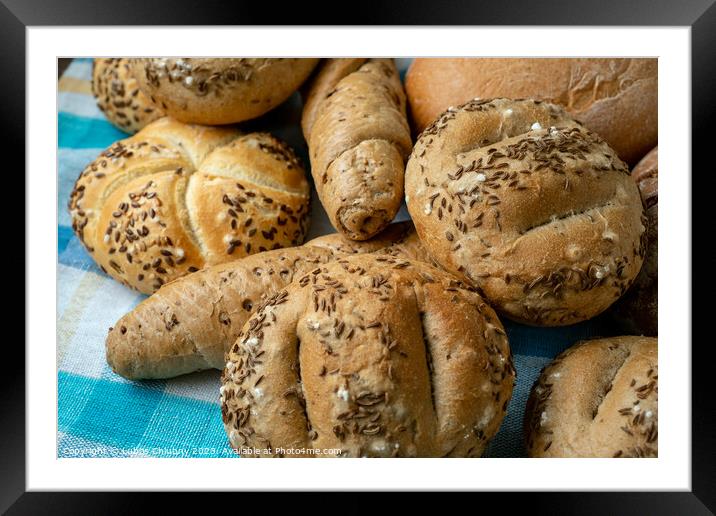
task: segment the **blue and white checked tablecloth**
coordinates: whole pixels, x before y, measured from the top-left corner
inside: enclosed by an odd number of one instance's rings
[[[67,203],[74,181],[86,164],[112,143],[127,136],[109,123],[96,105],[90,89],[92,59],[74,59],[63,75],[58,84],[58,252],[57,281],[58,457],[235,457],[228,444],[221,419],[218,395],[220,372],[206,371],[164,381],[131,382],[113,373],[106,363],[104,341],[109,327],[145,297],[119,284],[100,271],[72,232]],[[538,329],[504,321],[515,360],[517,381],[506,419],[485,455],[492,457],[523,457],[522,418],[529,390],[540,370],[551,358],[580,338],[614,334],[606,322],[598,319],[566,328]],[[299,130],[300,102],[295,95],[290,101],[254,124],[255,128],[269,130],[292,145],[307,160],[306,147]],[[311,237],[333,231],[318,201],[313,203]],[[410,60],[400,59],[397,63],[403,74]],[[397,219],[408,218],[404,207]]]

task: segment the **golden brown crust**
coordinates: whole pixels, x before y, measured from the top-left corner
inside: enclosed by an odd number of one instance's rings
[[[150,124],[134,136],[117,142],[86,167],[77,180],[69,202],[75,232],[102,269],[119,281],[144,293],[152,293],[166,282],[208,265],[227,262],[259,251],[302,244],[308,223],[309,187],[303,169],[288,146],[268,134],[260,133],[241,135],[236,130],[183,124],[166,117]]]
[[[109,121],[121,130],[131,134],[135,133],[153,121],[164,116],[162,110],[156,107],[149,97],[142,92],[130,69],[129,59],[123,58],[103,58],[93,60],[92,83],[92,91],[97,101],[97,105],[104,113]]]
[[[340,449],[338,456],[417,457],[480,456],[490,438],[498,431],[512,392],[514,374],[508,342],[499,319],[479,295],[449,275],[422,263],[387,256],[364,254],[342,258],[314,269],[263,303],[247,322],[230,352],[222,376],[221,400],[223,421],[232,446],[245,455],[241,448],[269,449],[273,456],[320,456],[324,449]]]
[[[420,239],[437,264],[481,289],[494,308],[513,319],[533,325],[566,325],[590,318],[604,310],[628,288],[641,267],[644,251],[644,216],[638,192],[626,166],[604,142],[555,105],[527,100],[475,100],[446,112],[420,135],[406,167],[406,202]]]
[[[303,131],[309,146],[312,173],[318,194],[332,224],[340,232],[353,240],[365,240],[381,231],[396,215],[403,198],[404,163],[412,144],[405,112],[405,97],[397,70],[392,59],[330,59],[325,61],[308,86],[302,122]]]
[[[654,149],[646,155],[632,171],[632,176],[637,183],[646,211],[648,219],[647,242],[646,254],[643,266],[633,284],[622,298],[611,309],[612,315],[631,332],[655,337],[658,333],[658,148]]]
[[[566,350],[544,369],[532,389],[525,415],[525,432],[528,455],[532,457],[656,457],[658,453],[658,364],[657,339],[648,337],[614,337],[581,342]]]
[[[564,106],[573,117],[598,134],[628,163],[633,164],[657,144],[657,59],[586,58],[582,59],[566,58],[553,59],[533,58],[470,58],[466,59],[422,58],[414,60],[406,76],[406,90],[415,127],[420,131],[450,106],[456,106],[476,97],[535,98]]]
[[[274,108],[289,97],[309,75],[319,59],[307,58],[136,58],[131,60],[133,74],[137,79],[142,90],[169,115],[183,122],[215,125],[236,123],[257,117]]]
[[[385,252],[397,257],[420,259],[428,259],[417,240],[411,223],[398,223],[391,225],[377,237],[368,241],[358,242],[348,240],[338,234],[327,235],[307,242],[305,246],[264,252],[227,263],[206,268],[168,283],[120,319],[109,332],[106,342],[107,361],[115,372],[129,379],[168,378],[208,368],[223,368],[224,354],[235,341],[240,330],[255,308],[264,300],[286,286],[297,276],[333,260],[336,256],[369,252]]]

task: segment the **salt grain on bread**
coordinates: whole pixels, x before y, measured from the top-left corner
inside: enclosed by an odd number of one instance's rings
[[[530,457],[655,457],[658,453],[658,362],[657,339],[648,337],[612,337],[581,342],[566,350],[544,369],[532,389],[525,413],[525,432],[527,452]]]
[[[422,263],[393,257],[364,254],[339,259],[298,277],[289,286],[264,302],[250,318],[230,351],[222,376],[221,400],[223,421],[232,446],[245,456],[242,447],[271,451],[271,456],[335,456],[322,451],[336,448],[340,457],[479,457],[500,426],[512,393],[514,373],[508,341],[499,319],[478,294],[450,275]]]
[[[307,86],[302,121],[303,133],[309,146],[312,173],[319,197],[333,226],[346,237],[356,240],[366,240],[381,231],[395,216],[402,202],[405,160],[410,151],[412,144],[405,111],[405,97],[397,70],[392,59],[329,59],[324,61]]]
[[[155,105],[149,97],[140,90],[138,84],[131,71],[129,59],[123,58],[104,58],[93,60],[92,79],[92,91],[97,101],[98,107],[102,110],[109,121],[123,131],[131,134],[135,133],[153,121],[164,116],[163,111]]]
[[[498,99],[473,101],[445,112],[419,136],[406,168],[407,205],[421,241],[437,264],[480,289],[495,309],[514,320],[535,325],[565,325],[587,320],[603,311],[625,292],[641,268],[645,249],[645,217],[636,185],[629,175],[628,167],[603,140],[570,117],[561,107],[539,101]]]
[[[69,205],[73,229],[99,266],[117,280],[144,293],[152,293],[165,283],[206,266],[227,262],[257,252],[302,244],[307,229],[309,210],[309,187],[303,168],[293,152],[287,145],[266,133],[241,134],[233,129],[183,124],[167,117],[152,123],[133,136],[115,143],[82,171],[71,194]]]
[[[289,97],[309,75],[319,60],[312,58],[136,58],[131,60],[133,73],[145,94],[169,115],[183,122],[213,125],[236,123],[258,117],[277,106]]]
[[[391,225],[377,237],[368,241],[356,242],[334,234],[317,238],[300,247],[263,252],[224,264],[210,267],[168,283],[120,319],[109,332],[106,341],[106,361],[115,372],[129,379],[169,378],[208,368],[222,369],[224,365],[224,354],[235,341],[246,320],[261,302],[289,284],[294,278],[333,260],[336,256],[370,252],[379,252],[396,257],[428,260],[410,223],[399,223]]]
[[[512,98],[531,98],[561,105],[576,119],[601,136],[624,160],[633,165],[658,143],[657,95],[658,91],[658,66],[656,58],[563,58],[555,59],[533,58],[419,58],[414,60],[406,75],[406,90],[414,124],[419,132],[450,106],[457,106],[476,97],[485,98],[503,97]]]

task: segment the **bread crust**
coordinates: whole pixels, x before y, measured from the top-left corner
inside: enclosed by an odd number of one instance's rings
[[[130,69],[130,60],[125,58],[102,58],[93,60],[92,79],[92,91],[97,101],[98,107],[102,110],[109,121],[122,131],[133,134],[155,120],[165,115],[140,88]]]
[[[414,60],[406,75],[406,87],[412,118],[417,130],[421,131],[449,106],[456,106],[476,97],[534,98],[563,106],[573,117],[598,134],[627,162],[633,165],[658,143],[658,109],[657,59],[617,58],[600,59],[594,58],[577,59],[573,58],[470,58],[466,59],[420,58]]]
[[[289,286],[264,302],[247,322],[230,352],[222,376],[222,417],[232,446],[245,456],[266,456],[250,449],[269,450],[271,456],[322,456],[325,449],[338,449],[340,457],[451,457],[480,456],[502,421],[512,392],[514,373],[508,341],[496,315],[477,293],[450,275],[422,263],[385,256],[363,254],[338,259],[297,278]]]
[[[654,148],[636,165],[631,174],[638,186],[648,219],[647,242],[646,254],[643,266],[633,284],[626,293],[610,310],[615,319],[629,332],[651,336],[656,336],[658,332],[658,148]]]
[[[645,249],[645,217],[636,185],[630,178],[628,168],[600,138],[583,127],[558,106],[531,100],[475,100],[446,112],[419,136],[406,168],[406,203],[421,241],[437,264],[480,289],[496,310],[511,318],[527,324],[551,326],[573,324],[601,313],[628,289],[641,267]]]
[[[253,311],[267,298],[286,286],[296,277],[333,260],[338,256],[379,251],[394,257],[427,260],[427,255],[421,247],[411,223],[397,223],[391,225],[377,237],[368,241],[357,242],[348,240],[338,234],[327,235],[314,239],[299,247],[263,252],[227,263],[205,268],[193,274],[179,278],[165,285],[123,317],[110,329],[106,341],[106,355],[108,363],[116,373],[129,379],[145,379],[168,378],[204,369],[220,369],[225,365],[224,354],[235,341],[242,327]]]
[[[241,134],[234,129],[187,125],[166,117],[153,122],[134,136],[115,143],[85,168],[77,180],[69,202],[75,232],[100,267],[118,281],[147,294],[152,293],[166,282],[209,265],[222,263],[265,250],[302,244],[308,223],[310,192],[303,168],[293,152],[287,145],[266,133]]]
[[[135,58],[131,60],[133,73],[143,91],[170,116],[183,122],[211,125],[231,124],[255,118],[276,107],[296,91],[317,64],[318,59],[308,58]]]
[[[402,203],[405,160],[412,146],[405,110],[405,97],[397,70],[392,59],[328,59],[322,64],[306,89],[302,126],[309,149],[312,173],[319,197],[333,226],[348,238],[356,240],[365,240],[380,232],[396,215]]]
[[[525,415],[525,433],[527,452],[530,457],[658,457],[658,355],[656,338],[624,336],[579,342],[561,354],[544,369],[532,389]]]

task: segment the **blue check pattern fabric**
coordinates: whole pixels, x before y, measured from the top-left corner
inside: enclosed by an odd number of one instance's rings
[[[83,168],[109,145],[128,136],[114,127],[97,107],[90,90],[92,59],[74,59],[58,82],[58,167],[57,358],[58,412],[57,455],[62,458],[83,457],[237,457],[230,447],[222,424],[219,401],[219,371],[205,371],[168,380],[133,382],[114,374],[106,363],[104,342],[109,327],[141,301],[145,296],[114,281],[99,269],[73,233],[67,204],[74,182]],[[488,457],[523,457],[522,420],[528,394],[542,367],[561,351],[580,339],[607,334],[604,324],[596,320],[564,328],[533,328],[504,321],[514,357],[517,379],[512,399],[500,430],[484,454]],[[294,147],[308,164],[306,148],[296,124],[301,111],[290,116],[291,122],[268,128]],[[319,202],[313,202],[311,237],[332,231]],[[397,62],[403,75],[410,60],[400,58]],[[397,220],[409,217],[403,207]],[[300,101],[292,102],[300,111]]]

